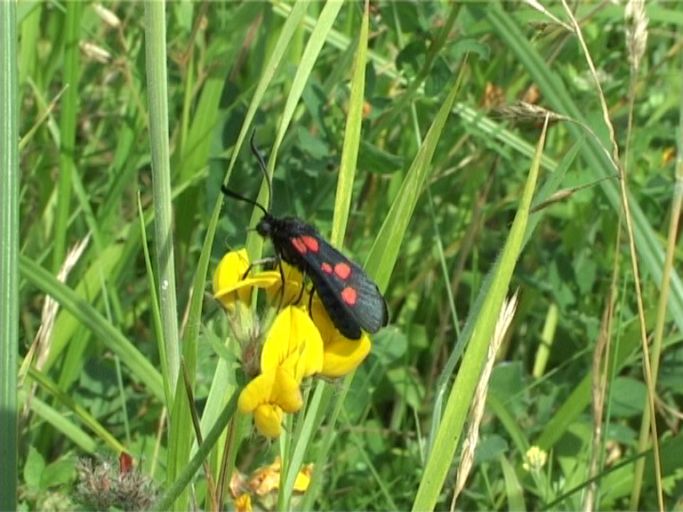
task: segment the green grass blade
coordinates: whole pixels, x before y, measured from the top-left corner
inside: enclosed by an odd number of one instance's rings
[[[353,68],[349,102],[349,108],[347,117],[336,193],[335,197],[334,214],[330,242],[338,247],[342,246],[349,214],[358,155],[361,139],[361,132],[365,87],[365,74],[367,57],[368,21],[368,7],[366,3],[363,16]]]
[[[61,433],[78,447],[85,452],[95,454],[101,445],[91,436],[75,423],[66,418],[62,411],[58,410],[36,397],[32,397],[30,401],[31,410],[46,423],[52,426],[56,431]],[[27,400],[25,392],[20,392],[20,399],[23,401]]]
[[[168,98],[166,65],[167,61],[166,48],[166,17],[165,2],[150,1],[145,3],[145,25],[146,71],[148,90],[151,153],[152,157],[153,191],[155,218],[155,252],[163,332],[166,349],[170,382],[168,387],[174,392],[179,374],[179,360],[180,354],[178,334],[176,287],[173,242],[171,179],[168,134]]]
[[[300,60],[286,100],[282,115],[268,160],[268,179],[272,179],[277,157],[277,153],[287,130],[293,118],[301,96],[321,50],[343,3],[341,0],[330,0],[325,5],[310,36]],[[253,258],[261,257],[262,239],[254,232],[248,238],[247,247]],[[264,182],[258,197],[263,204],[267,188]],[[255,210],[252,225],[261,214]]]
[[[239,390],[237,390],[225,406],[215,423],[205,437],[203,442],[197,451],[188,463],[182,470],[175,481],[165,491],[154,506],[152,510],[171,510],[173,504],[177,502],[178,497],[188,485],[207,457],[236,411]]]
[[[146,73],[148,92],[153,185],[153,199],[155,214],[155,258],[157,270],[160,309],[169,380],[167,389],[171,390],[173,403],[169,405],[169,453],[167,463],[167,474],[170,481],[174,480],[187,462],[191,444],[192,432],[182,378],[180,374],[180,350],[178,329],[172,209],[170,155],[168,135],[169,131],[166,38],[166,2],[148,1],[145,5],[145,27]],[[185,489],[177,498],[173,508],[187,509],[190,494]]]
[[[60,170],[57,188],[57,210],[55,218],[52,268],[55,273],[62,265],[66,252],[66,239],[69,220],[72,188],[72,174],[76,172],[75,161],[75,145],[79,91],[78,87],[80,68],[80,51],[79,47],[80,23],[83,6],[82,2],[67,2],[66,7],[66,16],[65,27],[66,33],[64,49],[64,81],[69,87],[63,95],[60,123]]]
[[[216,226],[220,216],[220,204],[216,204],[208,225],[207,231],[207,235],[203,243],[194,279],[189,302],[189,311],[186,325],[186,329],[183,339],[183,357],[192,381],[196,370],[197,346],[197,341],[201,325],[202,308],[204,300],[204,295],[205,285],[207,281],[207,275]]]
[[[464,349],[465,343],[470,337],[474,326],[474,320],[478,315],[484,300],[493,282],[496,269],[494,265],[483,281],[476,299],[471,307],[467,320],[441,372],[437,381],[436,403],[432,415],[433,419],[441,417],[442,401],[446,394],[446,389],[450,381]],[[567,152],[559,163],[545,157],[541,158],[541,163],[545,162],[545,166],[552,171],[545,182],[539,189],[534,204],[540,203],[557,191],[566,173],[574,162],[582,144],[578,143]],[[524,247],[528,243],[542,219],[544,218],[544,209],[529,218],[524,243]],[[438,421],[433,420],[430,438],[433,440]]]
[[[512,465],[503,455],[499,459],[505,482],[505,493],[507,497],[508,509],[522,512],[526,510],[523,493],[523,488]]]
[[[215,134],[224,120],[226,113],[221,104],[230,79],[226,80],[225,71],[225,62],[239,62],[244,42],[248,40],[254,27],[260,24],[258,17],[260,13],[267,9],[267,4],[260,2],[242,2],[234,11],[221,36],[221,53],[217,55],[204,55],[201,49],[189,47],[186,51],[190,56],[186,68],[185,88],[178,140],[172,162],[172,168],[177,171],[175,177],[186,181],[206,166],[215,149]],[[182,201],[176,203],[176,238],[181,245],[178,260],[184,261],[188,247],[187,241],[196,227],[197,211],[201,209],[200,196],[200,187],[189,190],[184,196]],[[234,99],[229,109],[241,108],[243,101],[242,96],[251,93],[250,87],[245,87],[244,92]],[[217,11],[216,3],[203,5],[200,12],[205,8],[208,12]],[[176,11],[182,11],[183,7],[176,2],[171,10],[171,20]],[[194,22],[196,26],[202,18],[201,13]],[[201,84],[201,91],[198,95],[195,90]],[[209,49],[214,42],[212,37],[209,41]],[[237,156],[238,151],[233,151],[233,157]]]
[[[540,166],[540,162],[545,138],[545,129],[537,146],[537,153],[532,163],[518,210],[507,240],[499,259],[493,283],[476,318],[472,336],[464,354],[461,366],[451,389],[442,420],[436,434],[413,506],[413,510],[430,510],[434,508],[454,456],[487,352],[489,343],[515,267],[521,251]]]
[[[69,410],[72,416],[77,418],[102,441],[108,445],[116,454],[126,450],[122,443],[112,436],[106,428],[82,406],[68,394],[60,390],[56,384],[50,380],[42,373],[30,367],[28,376],[43,389]]]
[[[227,183],[238,157],[243,143],[247,136],[257,109],[264,97],[266,91],[280,66],[299,25],[306,12],[307,0],[298,0],[291,9],[272,52],[261,74],[253,96],[251,100],[229,163],[224,182]]]
[[[45,293],[50,295],[63,307],[69,311],[77,320],[90,329],[97,338],[106,346],[118,355],[135,377],[146,385],[151,393],[159,400],[163,400],[164,396],[161,375],[157,370],[124,335],[108,322],[103,316],[81,297],[77,295],[74,291],[56,279],[53,275],[25,256],[20,256],[19,263],[19,271],[24,278]]]
[[[168,386],[170,381],[168,374],[167,359],[165,351],[166,347],[163,341],[163,332],[159,302],[155,287],[155,275],[153,269],[152,259],[149,253],[149,247],[142,206],[139,195],[138,196],[138,216],[140,228],[142,250],[144,255],[145,265],[147,273],[147,280],[150,291],[150,311],[160,360],[161,374],[164,385],[165,403],[172,403],[172,393]]]
[[[107,282],[112,286],[118,284],[122,274],[131,264],[132,260],[140,249],[141,241],[143,237],[140,233],[140,227],[137,220],[124,225],[117,234],[118,239],[125,240],[124,244],[116,243],[110,243],[101,254],[97,254],[91,262],[74,289],[80,300],[86,300],[92,304],[96,302],[101,292],[100,281],[102,275],[107,277]],[[80,327],[78,320],[68,313],[60,312],[57,317],[50,352],[47,360],[42,370],[47,372],[61,356],[74,334]],[[198,179],[202,178],[202,175],[197,175],[193,180],[182,183],[175,187],[173,194],[174,198],[181,194]],[[145,215],[144,224],[149,225],[154,219],[154,210],[148,210]],[[87,259],[87,253],[83,259]]]
[[[322,48],[343,3],[341,0],[330,0],[324,6],[306,45],[304,52],[299,62],[283,111],[276,136],[268,162],[268,168],[271,175],[275,166],[277,153],[297,107],[304,89]]]
[[[220,213],[220,203],[217,202],[214,209],[203,245],[193,283],[185,333],[183,337],[183,362],[187,371],[189,381],[188,385],[193,389],[195,385],[198,337],[201,324],[202,307],[204,299],[204,291],[209,261],[213,244],[213,238]],[[179,378],[177,391],[175,395],[172,412],[177,417],[174,421],[176,433],[171,433],[171,443],[175,437],[179,439],[169,447],[169,461],[175,461],[176,467],[172,473],[175,477],[187,465],[195,437],[193,427],[191,414],[183,380]],[[173,505],[175,506],[182,502],[182,498]]]
[[[368,273],[374,277],[380,289],[384,290],[387,286],[398,256],[401,244],[403,240],[414,210],[430,171],[432,158],[438,141],[459,90],[460,81],[458,77],[437,113],[416,156],[407,172],[400,189],[382,225],[368,256],[365,267]]]
[[[1,2],[0,7],[0,167],[3,171],[0,181],[0,275],[0,407],[2,414],[0,421],[0,457],[4,467],[0,481],[0,510],[16,510],[18,471],[17,386],[17,372],[19,312],[18,256],[19,252],[19,166],[18,90],[16,8],[15,2]]]
[[[498,34],[526,68],[548,102],[555,110],[584,124],[588,124],[582,112],[582,108],[575,102],[561,81],[558,74],[548,67],[548,63],[530,43],[512,16],[506,12],[497,4],[492,4],[483,11]],[[635,237],[639,258],[643,265],[643,269],[649,273],[657,286],[661,285],[664,260],[664,253],[655,231],[650,224],[639,204],[629,195],[629,202],[635,230]],[[587,137],[581,152],[586,162],[586,167],[594,172],[596,179],[615,174],[615,170],[602,144],[593,137]],[[683,330],[683,284],[678,273],[672,271],[670,280],[671,292],[669,311],[679,330]],[[605,180],[599,184],[616,215],[621,212],[622,208],[617,180]],[[579,126],[569,122],[566,127],[574,135],[575,141],[584,138],[586,132]]]
[[[592,399],[592,373],[587,373],[574,387],[568,397],[564,400],[544,427],[534,444],[535,444],[547,451],[557,442],[590,404]],[[622,339],[617,350],[613,351],[607,366],[617,372],[630,362],[634,351],[639,347],[639,338],[628,336]]]
[[[43,4],[38,2],[25,17],[21,22],[20,26],[21,36],[21,41],[19,57],[19,84],[25,83],[28,77],[35,76],[35,70],[37,63],[37,50],[40,34],[40,22]],[[10,34],[4,30],[3,34]]]
[[[365,75],[369,26],[369,15],[367,2],[363,15],[352,73],[349,109],[342,152],[330,242],[341,248],[347,224],[361,134],[362,115],[365,87]],[[300,435],[297,439],[287,471],[280,501],[287,508],[290,503],[291,495],[297,474],[304,461],[304,457],[322,420],[320,412],[329,402],[329,391],[324,383],[319,383],[316,387],[313,398],[308,404]],[[347,377],[344,381],[344,390],[336,396],[337,406],[328,421],[333,426],[341,409],[339,405],[343,402],[352,379]],[[322,446],[330,446],[334,434],[333,429],[328,429],[323,436]],[[319,479],[319,475],[313,477]]]

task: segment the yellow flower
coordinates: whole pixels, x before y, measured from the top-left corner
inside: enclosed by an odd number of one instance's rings
[[[343,336],[335,327],[319,298],[315,297],[312,304],[312,317],[321,334],[323,341],[323,364],[320,374],[326,377],[333,378],[341,377],[353,371],[362,363],[369,353],[371,348],[371,342],[367,333],[363,332],[359,340],[351,340]]]
[[[297,412],[303,404],[299,385],[303,379],[320,371],[323,363],[323,344],[319,332],[305,311],[300,308],[288,306],[278,314],[266,337],[261,354],[261,374],[251,381],[241,393],[238,404],[239,409],[245,413],[253,412],[256,426],[261,435],[272,438],[280,435],[284,412]]]
[[[272,464],[260,468],[254,472],[249,480],[249,487],[253,493],[259,496],[263,496],[272,492],[279,488],[281,467],[281,460],[278,455]],[[313,465],[309,464],[302,467],[296,477],[293,490],[297,492],[305,492],[309,487],[313,469]]]
[[[284,276],[284,293],[282,290],[282,282],[280,278],[279,269],[273,271],[278,273],[278,280],[266,288],[266,293],[271,304],[279,305],[281,300],[281,306],[290,305],[300,297],[302,301],[308,300],[307,294],[301,292],[303,284],[303,276],[298,269],[283,261],[281,262]],[[282,292],[282,299],[280,297]]]
[[[247,493],[245,493],[234,499],[234,507],[236,512],[252,512],[253,508],[252,509],[251,496]]]
[[[239,395],[238,406],[239,410],[244,413],[253,413],[256,426],[259,432],[266,437],[272,438],[280,436],[281,426],[284,412],[292,413],[297,411],[303,406],[303,400],[299,388],[299,384],[289,372],[280,367],[276,367],[258,376],[248,383]]]
[[[227,253],[219,263],[213,278],[214,295],[230,312],[229,318],[239,318],[241,310],[247,310],[253,287],[265,288],[271,303],[277,301],[278,308],[301,298],[304,306],[287,306],[278,313],[269,330],[261,348],[258,336],[249,338],[260,345],[243,344],[243,353],[247,375],[259,374],[245,386],[239,397],[238,406],[242,413],[253,413],[256,428],[263,435],[271,438],[280,436],[284,414],[296,412],[304,405],[299,387],[304,379],[318,373],[331,378],[341,377],[357,368],[368,355],[371,345],[368,335],[364,333],[359,340],[348,340],[336,328],[318,297],[312,303],[312,317],[305,308],[309,300],[308,294],[303,293],[303,277],[297,269],[283,263],[284,288],[279,270],[260,272],[244,277],[250,266],[246,249]],[[260,369],[256,365],[260,349]]]
[[[309,487],[313,471],[313,464],[309,464],[304,466],[297,474],[294,485],[293,490],[297,492],[305,492]]]
[[[527,471],[534,472],[539,471],[545,464],[547,460],[547,452],[543,450],[537,446],[533,445],[527,451],[525,455],[525,460],[523,464],[523,469]]]
[[[250,263],[246,249],[241,249],[236,251],[230,251],[220,261],[213,276],[213,283],[214,297],[220,301],[226,308],[231,309],[232,303],[238,299],[246,303],[250,301],[252,288],[257,287],[263,288],[270,287],[280,282],[280,275],[278,271],[265,271],[244,277],[249,268]]]
[[[268,332],[261,354],[261,371],[265,372],[279,367],[287,370],[299,384],[304,378],[319,372],[323,365],[323,343],[320,333],[306,312],[298,307],[288,306],[279,313]]]

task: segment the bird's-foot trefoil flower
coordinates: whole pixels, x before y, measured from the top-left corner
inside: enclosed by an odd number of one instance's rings
[[[317,375],[329,378],[339,378],[355,370],[369,354],[372,342],[365,332],[358,341],[347,339],[336,329],[320,300],[310,288],[306,289],[303,277],[297,269],[281,262],[276,270],[252,271],[245,249],[227,253],[218,265],[213,279],[214,295],[225,307],[233,327],[233,333],[240,341],[245,374],[252,379],[244,388],[239,398],[238,407],[241,412],[253,414],[257,430],[266,437],[273,438],[280,435],[285,413],[296,413],[303,405],[300,386],[305,379]],[[249,322],[235,321],[249,314],[253,288],[264,288],[271,311],[277,312],[263,336],[258,329],[240,330],[235,327]],[[266,312],[264,318],[273,317]],[[251,325],[260,325],[254,320]],[[284,276],[283,285],[281,271]]]
[[[236,510],[251,510],[252,501],[256,502],[258,510],[275,510],[277,502],[277,494],[280,487],[282,466],[278,455],[272,463],[258,468],[248,476],[237,471],[233,473],[230,482],[230,492],[233,497]],[[293,489],[295,495],[300,496],[308,490],[313,472],[313,464],[302,465],[295,478]]]

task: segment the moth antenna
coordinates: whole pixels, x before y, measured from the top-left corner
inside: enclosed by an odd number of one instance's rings
[[[269,215],[269,211],[265,209],[265,207],[256,201],[246,197],[228,188],[224,185],[222,185],[221,190],[224,195],[246,202],[260,209],[265,215]]]
[[[272,207],[272,184],[268,174],[267,167],[264,160],[255,143],[255,138],[256,130],[254,129],[251,136],[250,140],[250,144],[251,150],[257,160],[266,182],[268,191],[268,211],[271,211]]]

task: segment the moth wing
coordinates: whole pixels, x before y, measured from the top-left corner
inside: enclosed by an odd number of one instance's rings
[[[301,236],[292,239],[292,244],[306,264],[307,272],[313,283],[316,290],[335,325],[346,337],[356,339],[360,337],[360,328],[373,334],[388,323],[388,312],[386,303],[378,287],[367,275],[362,268],[353,262],[319,236]]]

